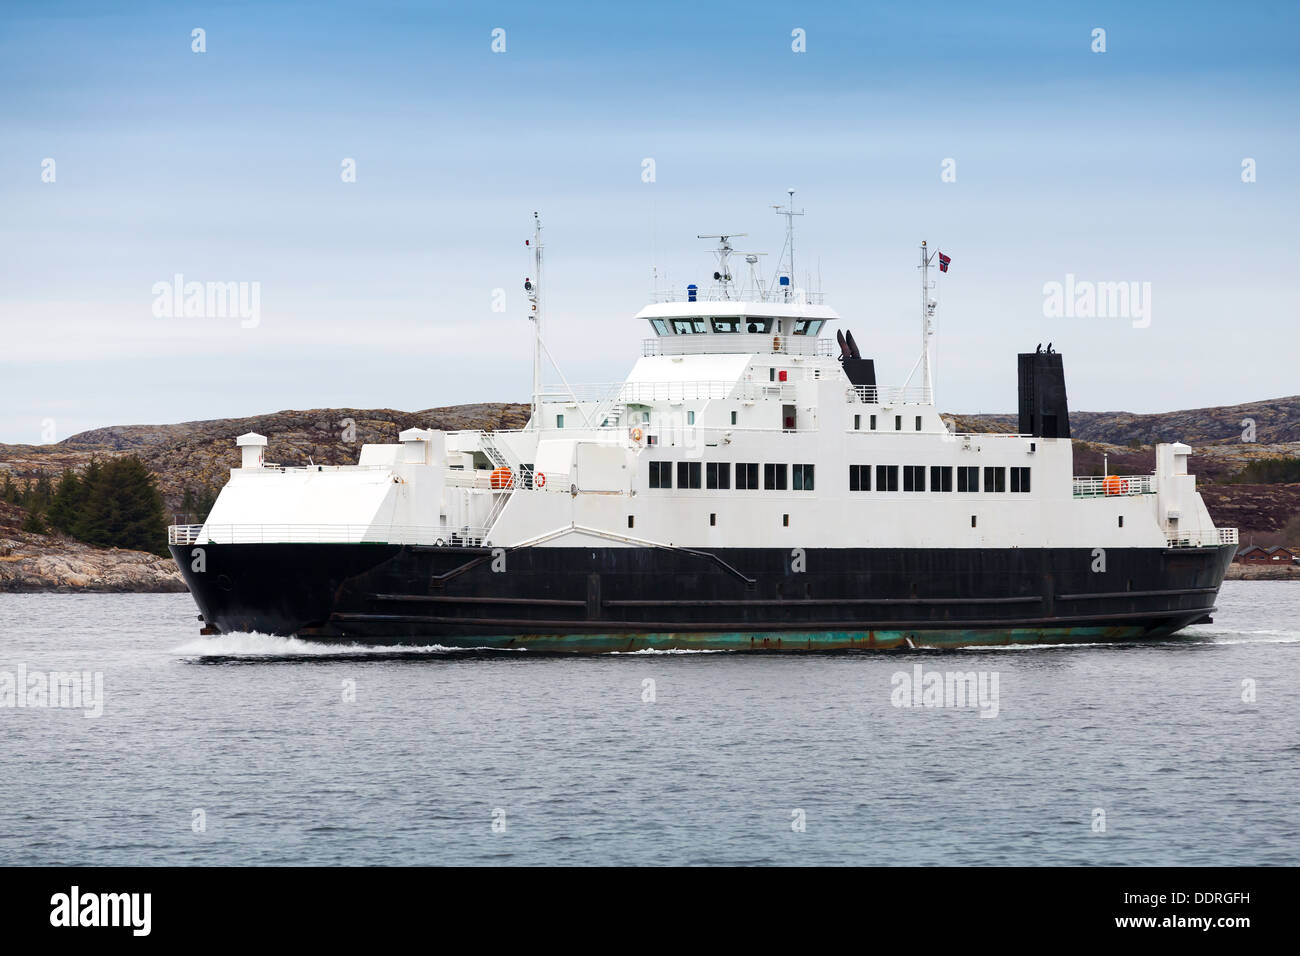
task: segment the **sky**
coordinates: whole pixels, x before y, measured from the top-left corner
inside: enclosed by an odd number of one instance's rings
[[[945,412],[1014,412],[1017,353],[1050,341],[1064,357],[1072,408],[1145,412],[1238,403],[1300,393],[1297,268],[1300,240],[1299,6],[1285,3],[711,3],[74,3],[6,1],[0,8],[0,442],[40,444],[95,427],[219,418],[310,407],[421,408],[481,401],[528,401],[533,341],[523,289],[534,210],[545,226],[546,342],[570,383],[622,381],[650,330],[631,318],[648,301],[654,269],[668,284],[705,283],[715,261],[698,234],[748,233],[737,248],[763,253],[772,272],[785,232],[772,208],[796,188],[797,284],[816,279],[884,383],[902,383],[920,352],[918,245],[922,239],[953,258],[936,289],[935,393]],[[1052,314],[1045,287],[1077,283],[1135,283],[1147,314]],[[185,283],[241,283],[258,294],[256,316],[166,314],[176,275]]]

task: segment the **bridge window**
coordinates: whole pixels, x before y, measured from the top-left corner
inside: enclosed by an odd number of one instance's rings
[[[985,492],[990,492],[1001,493],[1006,491],[1006,481],[1005,468],[996,466],[991,466],[984,469],[984,488]]]
[[[720,333],[738,333],[740,330],[740,319],[713,319],[713,325],[714,331]]]
[[[737,490],[758,490],[758,463],[735,463],[735,486]]]
[[[935,492],[953,492],[953,470],[951,466],[931,466],[930,473],[930,491]]]
[[[649,488],[672,488],[672,463],[667,461],[649,461]]]
[[[925,466],[915,465],[917,466],[903,466],[903,490],[906,492],[923,492],[925,489]]]
[[[786,490],[788,486],[788,470],[786,464],[765,463],[764,468],[764,488],[768,490]]]
[[[659,318],[655,318],[650,320],[653,327],[657,334],[661,335],[665,335],[669,334],[668,326],[664,319]]]
[[[711,489],[730,489],[730,463],[724,462],[707,462],[706,467],[706,488]]]
[[[708,326],[706,320],[699,318],[684,318],[682,319],[673,319],[672,322],[673,331],[677,334],[693,334],[704,333],[708,331]]]
[[[898,476],[899,466],[892,466],[878,465],[876,468],[876,489],[879,491],[898,491]]]
[[[772,321],[770,318],[754,317],[749,317],[744,320],[746,331],[750,333],[768,333]]]
[[[849,491],[871,491],[871,466],[867,465],[849,465]]]
[[[798,319],[795,324],[794,331],[794,335],[816,335],[819,331],[824,321],[820,319]]]
[[[677,462],[677,484],[679,489],[688,488],[697,489],[701,487],[701,462],[696,461],[692,462]]]
[[[977,466],[961,466],[956,468],[957,476],[957,491],[960,493],[979,491],[979,470]]]
[[[1011,467],[1011,492],[1030,493],[1030,467]]]
[[[793,490],[799,490],[810,491],[814,490],[814,464],[794,464],[792,468]]]

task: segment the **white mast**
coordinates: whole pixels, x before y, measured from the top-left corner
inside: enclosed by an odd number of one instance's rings
[[[785,298],[789,299],[795,279],[794,264],[794,239],[793,216],[805,214],[803,210],[794,211],[793,206],[793,197],[795,190],[791,188],[787,190],[789,198],[788,205],[783,207],[778,205],[773,207],[779,215],[784,215],[787,219],[786,247],[788,251],[788,271],[789,283],[784,289]],[[778,261],[778,275],[781,268],[782,263]]]
[[[525,290],[530,301],[530,317],[535,327],[532,403],[530,427],[536,429],[540,428],[539,414],[541,405],[542,375],[542,329],[541,292],[542,249],[540,217],[534,211],[535,233],[532,242],[534,254],[534,278],[525,280]]]
[[[929,296],[928,268],[933,256],[928,252],[927,243],[923,240],[920,247],[921,291],[921,306],[923,329],[922,372],[923,378],[922,383],[925,391],[924,396],[927,401],[934,402],[930,353],[930,344],[933,333],[932,322],[936,304]]]

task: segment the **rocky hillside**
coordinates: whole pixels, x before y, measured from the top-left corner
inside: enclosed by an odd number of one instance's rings
[[[1243,444],[1244,420],[1254,421],[1254,442],[1262,446],[1300,444],[1300,395],[1237,405],[1149,414],[1073,411],[1069,413],[1072,437],[1078,440],[1118,445],[1140,444],[1144,445],[1178,440],[1194,446]],[[1019,423],[1013,414],[950,415],[966,431],[1014,431]]]
[[[158,592],[182,592],[187,589],[172,559],[137,551],[97,548],[61,535],[45,536],[19,531],[24,512],[18,507],[0,502],[0,592],[49,591]]]

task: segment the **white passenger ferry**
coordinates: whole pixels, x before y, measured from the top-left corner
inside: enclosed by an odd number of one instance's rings
[[[764,283],[750,254],[746,282],[732,276],[735,236],[718,236],[712,281],[661,295],[635,315],[649,335],[624,382],[598,386],[544,386],[541,223],[531,241],[535,270],[526,283],[536,341],[531,419],[521,431],[404,430],[397,444],[364,445],[356,465],[288,467],[267,463],[264,436],[239,436],[242,458],[204,524],[172,527],[170,547],[211,633],[254,631],[327,641],[597,651],[661,648],[804,650],[1159,638],[1208,617],[1237,542],[1236,529],[1216,529],[1187,469],[1189,447],[1160,443],[1151,475],[1074,477],[1062,356],[1042,348],[1018,355],[1019,432],[961,434],[947,427],[934,404],[930,369],[933,250],[920,246],[922,348],[911,380],[898,387],[877,384],[874,367],[820,295],[794,286],[793,207],[787,207],[786,246],[776,278]]]

